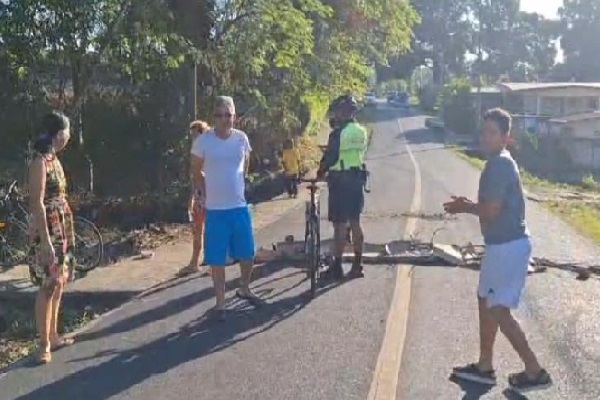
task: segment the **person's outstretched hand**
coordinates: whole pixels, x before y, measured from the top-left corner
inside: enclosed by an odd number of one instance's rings
[[[452,196],[452,201],[444,203],[443,205],[445,212],[452,214],[466,213],[474,206],[474,202],[465,197],[461,196]]]

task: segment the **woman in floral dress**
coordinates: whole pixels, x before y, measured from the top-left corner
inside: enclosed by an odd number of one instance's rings
[[[64,149],[70,138],[70,126],[68,118],[59,112],[52,112],[43,117],[41,134],[37,137],[34,145],[35,155],[30,166],[29,176],[30,214],[30,231],[32,235],[32,251],[29,261],[31,280],[39,287],[35,307],[36,321],[39,337],[38,362],[43,363],[51,362],[51,352],[72,343],[71,339],[60,337],[57,330],[60,305],[64,288],[72,273],[73,258],[72,251],[74,242],[73,217],[67,201],[66,190],[66,180],[62,166],[56,154]]]

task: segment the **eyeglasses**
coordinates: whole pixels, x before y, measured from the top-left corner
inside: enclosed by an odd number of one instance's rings
[[[213,115],[217,118],[228,118],[228,119],[232,117],[233,115],[234,114],[228,113],[223,113],[225,114],[217,113]]]

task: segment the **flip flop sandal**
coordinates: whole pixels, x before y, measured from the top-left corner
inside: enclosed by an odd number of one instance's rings
[[[258,308],[264,305],[264,301],[258,297],[254,295],[246,295],[242,294],[239,290],[237,291],[236,292],[236,297],[242,300],[244,300],[251,304],[253,306],[257,308]]]
[[[177,272],[177,276],[180,277],[182,277],[190,275],[201,271],[200,270],[198,267],[194,267],[194,266],[189,265],[187,266],[182,268]]]
[[[75,343],[74,339],[70,338],[60,338],[57,342],[51,343],[51,351],[56,351],[61,349],[72,345]]]

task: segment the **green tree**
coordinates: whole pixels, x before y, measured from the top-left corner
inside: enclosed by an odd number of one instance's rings
[[[443,108],[444,126],[453,132],[460,134],[472,134],[476,128],[476,112],[471,94],[471,84],[467,79],[461,78],[455,78],[444,89],[442,96]]]
[[[564,0],[563,5],[559,10],[559,14],[561,30],[561,46],[564,52],[565,60],[565,64],[570,75],[578,80],[585,81],[595,81],[600,80],[600,60],[597,55],[600,54],[600,12],[600,2],[593,0]]]

